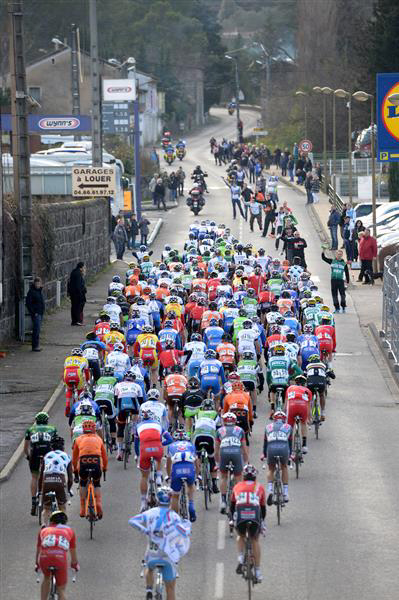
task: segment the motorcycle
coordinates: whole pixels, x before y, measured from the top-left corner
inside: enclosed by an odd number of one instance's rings
[[[230,107],[228,109],[228,113],[230,116],[234,114],[234,108]]]
[[[164,150],[171,144],[171,140],[170,137],[164,136],[161,141],[161,146],[162,146]]]
[[[201,195],[205,192],[204,177],[208,177],[207,173],[202,173],[204,174],[193,174],[191,177],[192,180],[193,178],[194,186],[195,187],[200,190]]]
[[[176,155],[179,160],[182,161],[185,156],[186,152],[185,148],[181,147],[177,147],[179,148],[176,148]]]
[[[205,201],[200,191],[196,186],[190,191],[190,195],[186,201],[187,206],[189,206],[191,211],[192,211],[196,217],[205,205]]]
[[[173,153],[165,153],[164,158],[165,161],[170,165],[172,164],[175,158],[175,154]]]

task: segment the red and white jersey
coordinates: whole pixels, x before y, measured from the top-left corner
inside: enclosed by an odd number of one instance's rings
[[[74,531],[68,526],[60,524],[61,525],[52,525],[44,528],[39,531],[37,542],[37,547],[41,550],[51,550],[58,554],[61,553],[65,555],[71,549],[76,548],[76,537]]]
[[[332,350],[335,351],[336,347],[335,327],[331,325],[319,325],[315,330],[315,334],[321,344],[328,346],[329,343],[332,343]]]
[[[304,386],[290,385],[286,391],[286,395],[285,397],[287,402],[292,401],[298,401],[305,402],[309,403],[312,397],[312,392],[306,387]]]
[[[232,502],[234,502],[238,505],[241,504],[257,506],[265,506],[265,491],[263,486],[254,481],[246,480],[248,481],[242,481],[236,484],[233,489]]]
[[[140,443],[148,441],[161,442],[162,434],[163,431],[162,426],[157,420],[150,420],[141,421],[137,426],[137,434],[139,438]]]

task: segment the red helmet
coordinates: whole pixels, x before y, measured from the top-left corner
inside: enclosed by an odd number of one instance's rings
[[[228,412],[223,415],[222,414],[223,423],[226,425],[235,425],[237,421],[237,417],[234,413],[230,412]]]
[[[83,433],[96,433],[96,424],[94,421],[90,420],[84,420],[82,424]]]
[[[287,417],[284,411],[280,410],[278,410],[274,412],[273,416],[273,420],[276,421],[280,420],[285,421]]]

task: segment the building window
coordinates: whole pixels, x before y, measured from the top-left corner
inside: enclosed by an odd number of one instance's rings
[[[41,87],[28,87],[28,93],[32,98],[38,102],[40,102],[41,98]]]

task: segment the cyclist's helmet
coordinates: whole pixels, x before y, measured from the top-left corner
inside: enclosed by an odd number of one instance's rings
[[[280,420],[284,421],[286,420],[286,416],[285,412],[281,410],[278,410],[274,412],[273,416],[273,420],[275,421]]]
[[[326,305],[322,305],[324,306],[321,306],[320,310],[323,312],[330,312],[330,308]]]
[[[207,349],[205,353],[205,358],[208,359],[212,359],[216,358],[216,352],[212,349]]]
[[[60,436],[57,435],[52,438],[51,447],[52,445],[52,450],[57,450],[64,451],[65,443],[64,438]]]
[[[83,356],[83,350],[82,352],[81,348],[76,347],[71,350],[71,356]]]
[[[321,324],[324,325],[331,325],[332,321],[332,319],[330,315],[324,315],[321,320]]]
[[[114,321],[110,323],[110,330],[119,330],[119,323],[118,323],[115,321]]]
[[[114,346],[114,351],[121,351],[121,353],[124,349],[124,346],[120,343],[115,343]]]
[[[107,303],[110,304],[115,304],[116,302],[116,298],[113,296],[111,295],[107,297]]]
[[[35,417],[35,421],[37,425],[45,425],[47,424],[49,419],[49,415],[45,412],[38,412]]]
[[[91,433],[96,433],[96,424],[94,421],[90,420],[84,420],[82,424],[82,429],[84,434]]]
[[[314,296],[314,299],[317,304],[323,304],[323,300],[319,295],[315,295],[317,296]]]
[[[308,357],[308,364],[312,363],[316,363],[320,362],[320,356],[316,354],[313,354]]]
[[[147,394],[147,400],[158,401],[160,398],[160,392],[155,388],[153,388],[149,390]]]
[[[206,411],[210,411],[215,409],[214,402],[212,399],[208,398],[204,399],[201,405],[201,409]]]
[[[153,327],[150,325],[145,325],[142,329],[143,333],[153,333]]]
[[[228,412],[222,415],[223,423],[226,425],[235,425],[237,421],[237,416],[232,412]]]
[[[243,479],[246,480],[250,480],[255,481],[257,476],[258,471],[257,470],[254,466],[250,464],[246,464],[243,469]]]
[[[209,324],[211,326],[217,326],[218,324],[218,320],[215,318],[211,318]]]
[[[222,336],[222,341],[227,342],[231,342],[231,338],[232,339],[230,334],[228,333],[224,333]]]
[[[316,300],[314,298],[310,298],[308,301],[308,306],[316,306]]]
[[[187,433],[184,429],[183,427],[179,427],[173,434],[173,439],[177,441],[178,440],[182,441],[186,441],[190,438],[189,437]]]
[[[287,342],[295,342],[296,338],[296,337],[295,333],[290,331],[291,332],[287,332],[286,337]]]
[[[164,487],[159,488],[157,494],[157,496],[158,504],[167,506],[170,504],[170,500],[172,493],[172,489],[166,486],[162,486]]]
[[[121,283],[121,279],[119,275],[115,275],[114,277],[113,275],[112,282],[117,283]]]
[[[240,307],[238,314],[241,317],[246,317],[247,315],[247,313],[245,309],[241,308]]]
[[[303,297],[308,299],[311,298],[311,291],[309,289],[305,289],[303,293]]]
[[[79,401],[87,401],[89,402],[93,400],[93,398],[92,393],[87,390],[85,390],[81,392],[79,396]]]
[[[133,372],[130,371],[125,374],[124,379],[126,381],[133,381],[133,383],[136,379],[136,374]]]
[[[251,329],[253,324],[252,325],[252,321],[248,319],[246,319],[243,323],[243,325],[242,323],[244,329]]]
[[[281,329],[279,325],[275,324],[272,324],[270,327],[270,333],[274,335],[275,334],[279,334],[281,333]]]
[[[305,386],[307,381],[306,376],[302,375],[297,375],[295,378],[295,383],[299,386]]]
[[[79,414],[85,416],[94,416],[94,410],[92,405],[89,400],[84,400],[80,405],[78,409]]]
[[[249,350],[243,352],[242,357],[245,360],[254,360],[254,356],[253,352]]]
[[[176,364],[171,367],[171,371],[172,373],[176,373],[181,374],[183,371],[183,369],[181,365]]]
[[[273,349],[273,352],[274,356],[284,356],[285,354],[285,350],[284,346],[279,344],[280,345],[276,345]]]
[[[58,524],[64,525],[68,522],[68,518],[65,512],[63,511],[57,510],[52,513],[50,517],[49,522],[54,525],[60,525]]]
[[[292,298],[291,297],[290,292],[286,290],[283,290],[281,294],[281,298],[288,299]]]
[[[279,308],[277,304],[272,304],[270,308],[270,311],[273,312],[278,312],[279,310]]]
[[[284,325],[285,324],[285,320],[284,317],[280,316],[276,318],[276,324],[280,325]]]
[[[311,324],[305,324],[303,328],[303,332],[306,334],[312,334],[313,332],[313,325]]]
[[[188,386],[191,388],[198,389],[200,386],[200,382],[198,378],[194,376],[192,377],[190,377],[188,381]]]
[[[254,298],[256,296],[256,292],[255,289],[251,288],[250,287],[247,291],[248,296],[252,298]]]
[[[197,333],[192,333],[191,338],[190,336],[190,341],[202,341],[202,339],[201,334]]]

